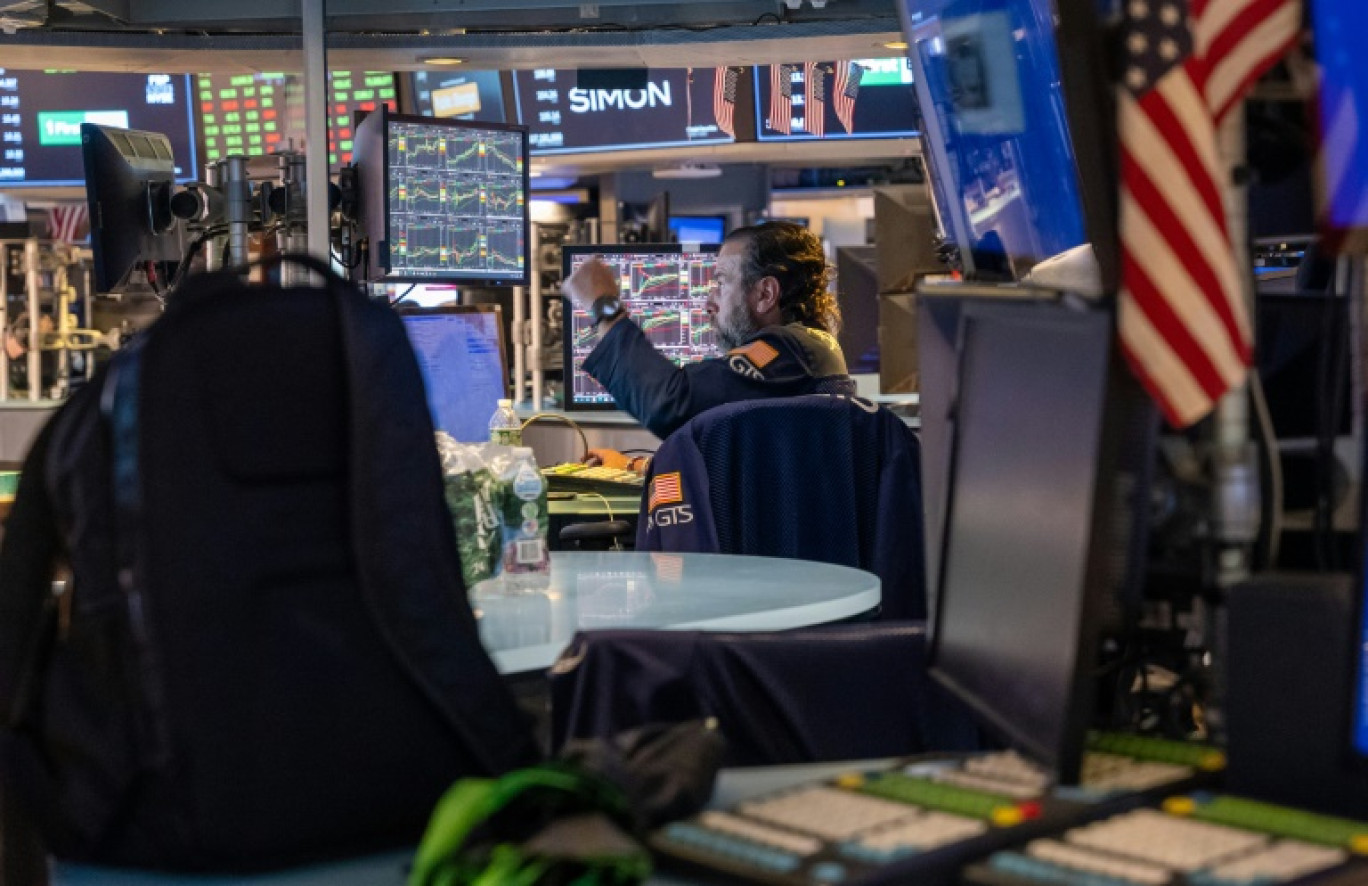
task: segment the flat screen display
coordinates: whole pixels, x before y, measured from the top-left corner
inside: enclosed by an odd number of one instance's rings
[[[508,396],[502,321],[499,306],[451,306],[423,310],[401,311],[401,317],[418,360],[434,427],[461,442],[472,443],[486,442],[489,436],[488,423],[497,406],[497,401]]]
[[[571,246],[563,248],[563,270],[566,277],[594,255],[613,268],[618,278],[621,300],[653,346],[679,366],[719,355],[715,331],[705,306],[715,273],[717,246],[700,246],[697,251],[684,251],[680,245],[635,245],[607,244],[595,246]],[[569,318],[564,324],[566,366],[570,374],[566,382],[565,409],[616,409],[612,395],[581,368],[596,343],[596,331],[589,315],[577,307],[569,310]]]
[[[473,120],[502,123],[506,121],[502,80],[500,71],[421,71],[409,75],[416,113],[426,116],[464,120]]]
[[[513,285],[526,282],[528,261],[528,193],[527,134],[524,129],[493,124],[439,121],[433,118],[383,115],[385,152],[385,182],[387,277],[396,279],[480,281]]]
[[[304,80],[299,73],[276,72],[249,74],[198,74],[196,80],[199,118],[207,162],[214,162],[231,154],[258,156],[285,149],[304,150],[306,129]],[[329,72],[330,102],[328,111],[329,163],[334,170],[351,163],[353,144],[353,114],[358,111],[374,111],[381,103],[393,110],[398,109],[393,74],[386,72],[336,70]]]
[[[1315,47],[1320,66],[1319,124],[1321,136],[1319,142],[1323,225],[1332,237],[1332,243],[1358,253],[1368,250],[1368,140],[1363,133],[1363,122],[1368,120],[1368,58],[1361,50],[1362,35],[1368,31],[1368,6],[1357,0],[1313,0],[1311,6],[1315,31]]]
[[[722,216],[669,216],[668,226],[674,240],[682,244],[698,243],[703,244],[720,244],[725,236],[726,219]]]
[[[512,72],[519,121],[530,128],[532,153],[545,154],[730,143],[736,140],[736,99],[743,74],[740,68],[649,69],[644,88],[583,88],[577,85],[577,70],[544,68]]]
[[[926,160],[947,232],[959,247],[966,276],[984,279],[1019,279],[1036,263],[1087,241],[1081,194],[1057,57],[1052,0],[901,0],[922,117]]]
[[[175,162],[175,178],[180,182],[197,177],[198,164],[192,136],[191,77],[181,74],[132,74],[91,72],[23,71],[0,68],[0,187],[76,186],[85,183],[80,128],[82,123],[162,133],[170,140]]]
[[[903,57],[827,61],[757,66],[754,70],[758,140],[773,141],[917,136],[916,98],[909,61]]]

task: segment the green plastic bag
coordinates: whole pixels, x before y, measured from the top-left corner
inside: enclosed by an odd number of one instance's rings
[[[629,886],[643,882],[652,873],[649,853],[629,835],[633,819],[624,794],[608,781],[566,764],[550,763],[511,772],[497,779],[461,779],[438,802],[415,857],[407,886]]]

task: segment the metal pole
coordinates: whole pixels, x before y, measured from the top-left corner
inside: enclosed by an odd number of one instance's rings
[[[28,369],[28,400],[38,401],[42,385],[41,370],[41,311],[40,288],[40,262],[39,241],[35,238],[30,238],[25,243],[25,260],[27,299],[29,323],[29,333],[27,365]]]
[[[302,0],[301,7],[304,53],[304,68],[306,111],[306,172],[307,236],[308,252],[325,262],[329,262],[329,218],[327,201],[329,178],[327,143],[327,129],[329,102],[325,39],[325,0]]]
[[[532,262],[529,291],[530,299],[530,343],[528,353],[528,361],[531,372],[531,398],[534,409],[541,410],[545,385],[545,376],[543,356],[543,321],[545,305],[541,284],[540,264],[541,246],[541,226],[533,224],[531,247],[533,256],[538,258]]]

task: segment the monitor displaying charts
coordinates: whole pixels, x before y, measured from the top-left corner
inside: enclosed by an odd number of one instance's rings
[[[681,244],[603,244],[595,246],[566,246],[563,251],[564,273],[566,277],[594,255],[613,268],[618,278],[622,302],[655,348],[680,366],[718,355],[716,334],[705,306],[715,273],[718,246],[705,244],[686,252]],[[616,409],[612,395],[581,368],[596,342],[595,328],[588,314],[577,308],[569,310],[565,324],[565,409]]]
[[[401,317],[418,360],[435,429],[447,433],[460,442],[473,443],[486,442],[489,436],[488,423],[500,399],[508,396],[507,378],[501,312],[497,305],[456,305],[437,308],[401,310]]]

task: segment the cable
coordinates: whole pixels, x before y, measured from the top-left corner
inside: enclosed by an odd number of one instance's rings
[[[579,434],[584,450],[581,460],[588,458],[590,447],[582,428],[573,420],[565,416],[554,413],[543,413],[535,414],[522,423],[521,430],[525,430],[529,425],[539,420],[554,420],[563,422],[571,426]]]
[[[1276,568],[1283,529],[1284,481],[1278,445],[1261,379],[1257,371],[1250,371],[1249,376],[1249,390],[1259,428],[1264,442],[1264,449],[1268,456],[1268,465],[1271,505],[1268,517],[1267,568]]]
[[[390,302],[391,307],[397,305],[410,295],[417,285],[415,282],[409,286],[402,294]]]
[[[597,498],[603,502],[610,522],[615,519],[611,504],[605,496],[597,492],[579,492],[579,496]]]

